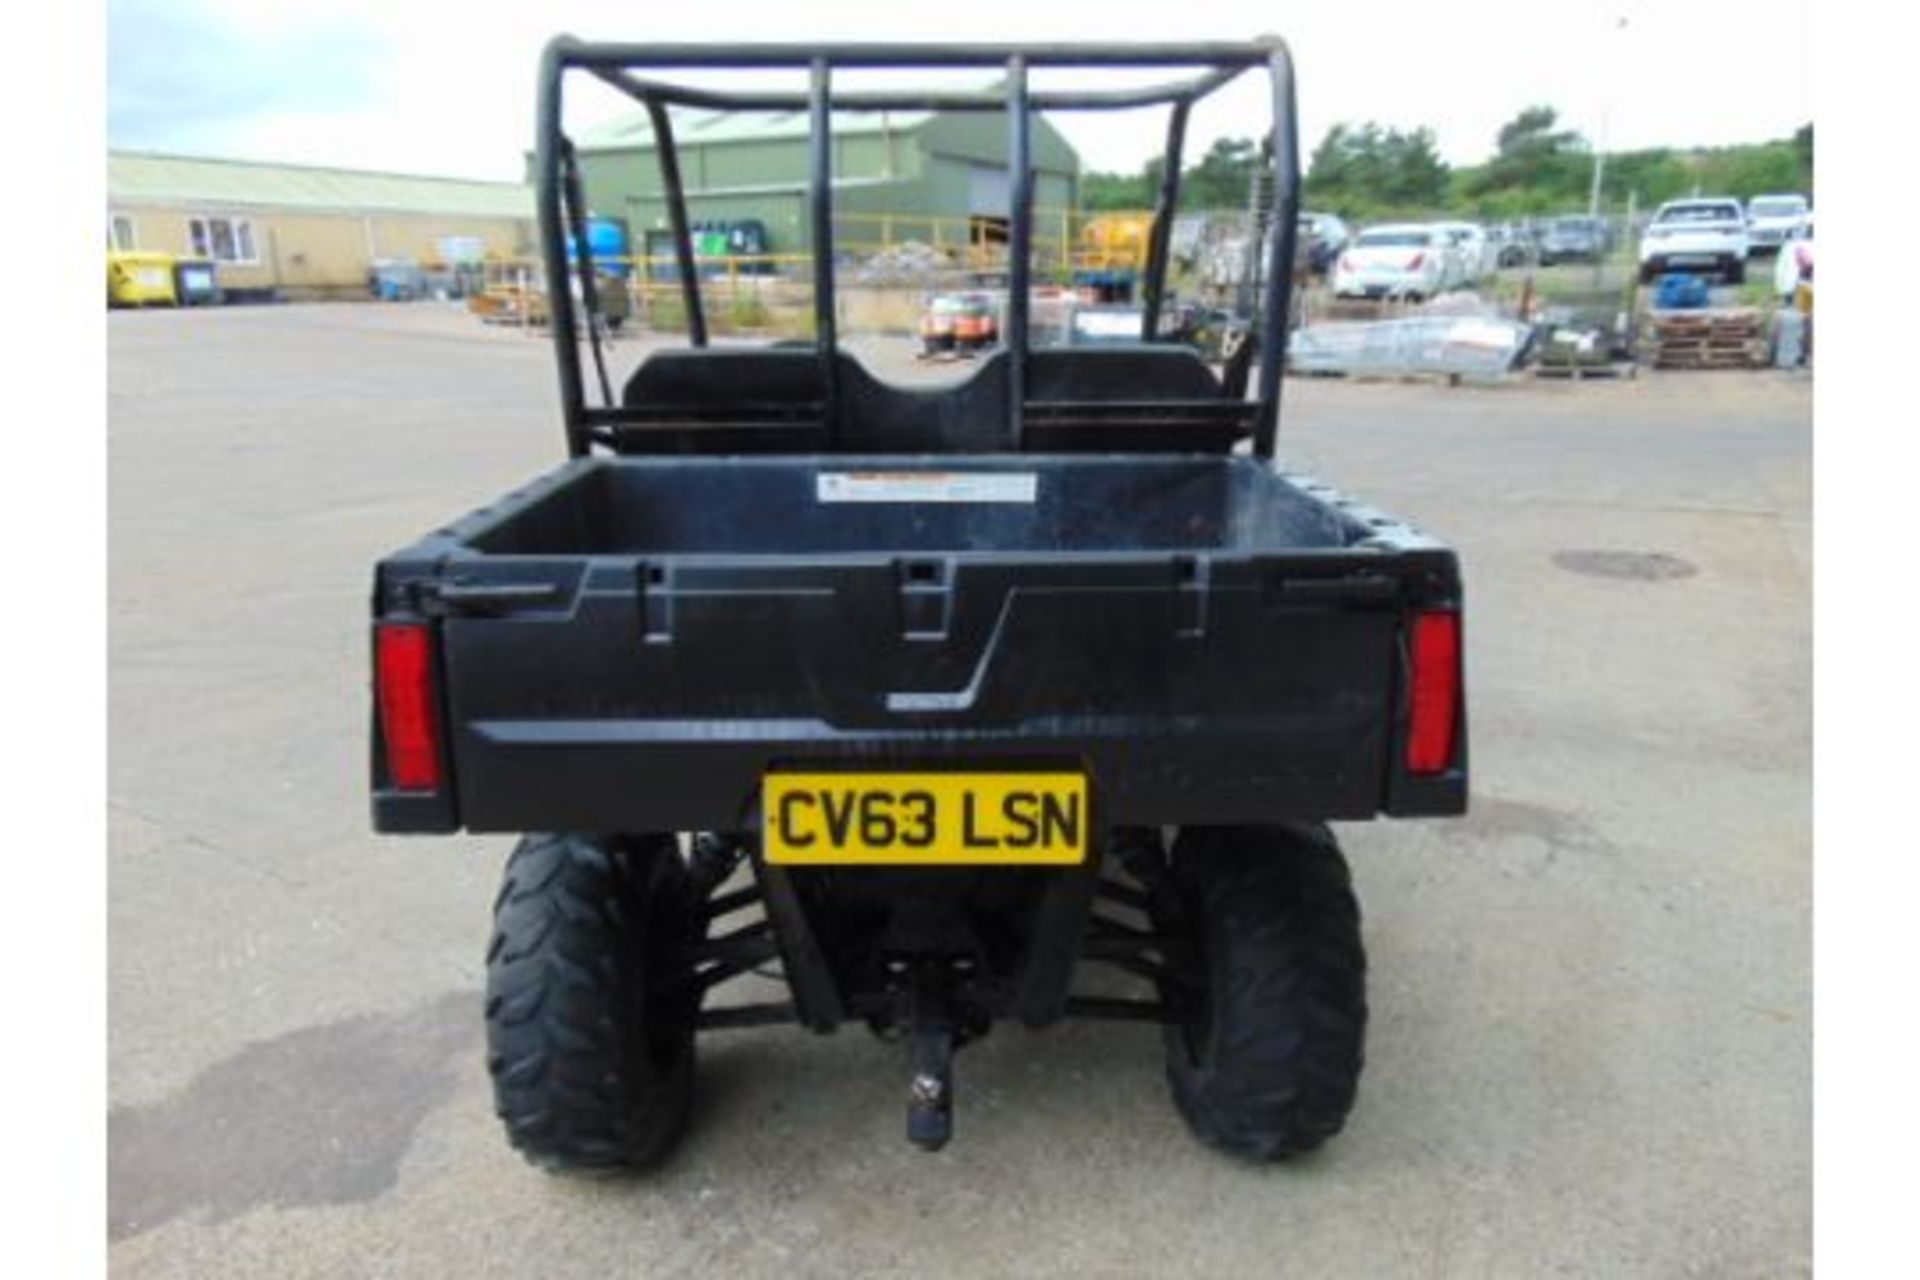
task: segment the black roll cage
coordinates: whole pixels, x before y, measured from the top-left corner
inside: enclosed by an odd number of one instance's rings
[[[1255,329],[1260,343],[1251,440],[1256,457],[1271,458],[1275,449],[1299,204],[1299,164],[1293,63],[1286,42],[1274,35],[1243,43],[1131,44],[661,44],[589,43],[563,34],[545,46],[539,73],[535,191],[568,448],[573,457],[588,454],[600,428],[614,429],[635,419],[613,396],[597,331],[588,335],[603,405],[588,406],[574,308],[567,305],[570,238],[583,307],[590,316],[598,307],[577,158],[562,128],[562,81],[568,71],[585,72],[633,97],[650,118],[692,346],[705,347],[708,341],[669,106],[745,111],[806,111],[809,116],[809,195],[817,350],[828,421],[834,414],[839,366],[834,316],[830,113],[835,110],[1005,111],[1010,126],[1010,170],[1007,409],[1013,448],[1020,448],[1027,414],[1026,378],[1032,214],[1031,119],[1040,110],[1117,110],[1169,105],[1163,177],[1150,232],[1143,295],[1142,341],[1158,332],[1187,121],[1193,104],[1250,69],[1265,68],[1271,85],[1273,126],[1263,154],[1272,171],[1275,220]],[[923,90],[834,92],[834,69],[998,68],[1005,73],[1004,93]],[[1028,83],[1032,70],[1060,68],[1199,69],[1184,79],[1138,88],[1033,92]],[[782,69],[808,71],[807,92],[717,91],[636,75],[638,71]]]

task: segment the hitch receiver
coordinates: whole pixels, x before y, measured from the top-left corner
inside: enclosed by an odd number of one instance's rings
[[[921,961],[913,966],[908,1040],[912,1068],[907,1114],[908,1140],[925,1151],[939,1151],[953,1136],[953,1066],[958,1029],[952,1005],[951,976],[946,961]]]

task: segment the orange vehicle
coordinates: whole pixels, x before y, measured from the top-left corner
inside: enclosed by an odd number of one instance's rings
[[[958,351],[969,352],[984,350],[998,344],[999,330],[997,306],[991,296],[983,293],[939,294],[934,297],[920,323],[920,334],[924,351],[928,354]]]

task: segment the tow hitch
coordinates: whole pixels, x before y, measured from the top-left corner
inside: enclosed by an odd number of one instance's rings
[[[952,965],[944,960],[925,960],[913,965],[910,991],[908,1040],[912,1071],[907,1114],[908,1139],[923,1150],[938,1151],[951,1140],[953,1123],[953,1064],[959,1029],[953,1013]]]

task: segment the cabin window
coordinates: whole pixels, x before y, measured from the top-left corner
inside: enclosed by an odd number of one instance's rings
[[[233,264],[252,264],[258,262],[253,233],[249,220],[238,218],[212,217],[190,219],[189,228],[192,253],[196,256]]]

